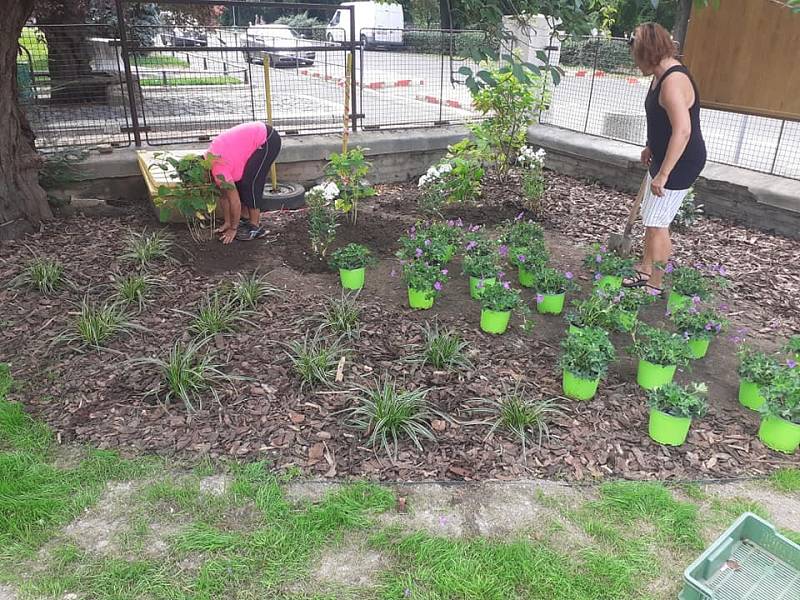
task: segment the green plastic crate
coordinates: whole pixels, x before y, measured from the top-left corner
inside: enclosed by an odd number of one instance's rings
[[[693,563],[684,572],[684,588],[679,595],[679,600],[800,600],[800,547],[778,533],[772,525],[752,513],[745,513]]]

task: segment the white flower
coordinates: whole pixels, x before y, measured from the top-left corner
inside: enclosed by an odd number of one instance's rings
[[[424,175],[419,178],[418,187],[423,187],[427,185],[430,179],[427,175]]]
[[[451,163],[447,162],[442,164],[441,164],[439,168],[439,175],[451,172],[453,167]]]
[[[325,197],[328,201],[336,199],[339,195],[340,191],[336,183],[332,181],[324,186],[323,193]]]

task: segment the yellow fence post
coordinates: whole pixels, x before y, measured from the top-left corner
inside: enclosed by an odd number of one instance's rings
[[[273,121],[271,95],[270,74],[270,61],[268,56],[264,56],[262,60],[264,72],[267,120],[267,123],[272,126]],[[277,174],[275,162],[272,163],[270,172],[272,188],[272,192],[278,192],[277,179]]]
[[[349,117],[351,70],[352,70],[352,56],[349,52],[346,56],[346,68],[344,88],[344,103],[343,126],[342,152],[343,154],[347,152],[349,137]]]

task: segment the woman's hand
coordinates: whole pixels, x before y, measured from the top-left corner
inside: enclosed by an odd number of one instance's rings
[[[652,160],[652,152],[648,145],[641,151],[641,161],[644,166],[649,166]]]
[[[666,184],[668,176],[660,172],[652,179],[651,186],[651,191],[655,196],[660,197],[664,197],[664,187]]]

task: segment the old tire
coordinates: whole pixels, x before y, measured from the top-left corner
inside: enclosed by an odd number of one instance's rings
[[[278,188],[276,192],[272,190],[270,182],[268,181],[263,193],[262,200],[259,209],[263,211],[290,210],[295,210],[305,207],[305,188],[298,183],[278,183]]]

